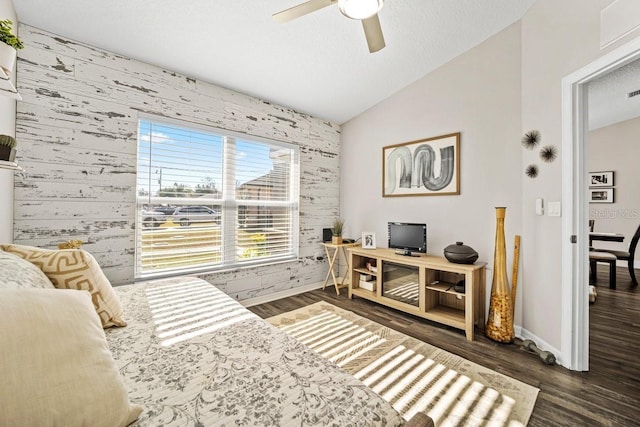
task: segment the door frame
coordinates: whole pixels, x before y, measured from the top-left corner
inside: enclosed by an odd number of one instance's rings
[[[588,100],[587,83],[640,58],[640,37],[614,50],[564,78],[562,82],[562,201],[564,214],[562,220],[562,305],[561,328],[561,358],[563,366],[573,370],[587,371],[589,367],[589,332],[588,287],[584,285],[588,280],[588,245],[583,242],[588,242],[588,219],[589,215],[587,191],[588,187],[587,172]],[[576,236],[577,244],[572,242],[572,236]]]

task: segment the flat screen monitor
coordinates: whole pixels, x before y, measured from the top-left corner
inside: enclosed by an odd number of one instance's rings
[[[388,247],[392,249],[398,249],[397,253],[408,256],[413,255],[413,252],[426,253],[427,247],[427,243],[426,224],[395,222],[388,222]]]

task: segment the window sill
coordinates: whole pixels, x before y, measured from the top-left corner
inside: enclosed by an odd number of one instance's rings
[[[254,269],[289,263],[298,263],[302,261],[300,257],[291,257],[264,262],[244,263],[236,264],[232,266],[222,266],[218,268],[205,267],[201,269],[196,269],[180,271],[175,271],[159,273],[151,273],[143,274],[135,278],[133,282],[138,282],[183,276],[205,276],[211,274],[221,274],[242,271],[250,269]]]

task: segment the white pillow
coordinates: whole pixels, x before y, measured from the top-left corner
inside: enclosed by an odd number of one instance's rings
[[[14,254],[0,250],[0,288],[42,288],[55,289],[52,283],[42,271],[38,267]]]
[[[73,290],[45,289],[0,289],[0,311],[2,318],[0,325],[0,382],[0,426],[83,426],[104,427],[125,426],[136,420],[143,408],[130,403],[126,391],[126,387],[108,347],[100,321],[94,309],[89,292]]]

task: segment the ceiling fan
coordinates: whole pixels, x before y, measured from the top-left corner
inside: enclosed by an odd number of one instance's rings
[[[347,17],[353,19],[361,20],[370,52],[373,53],[378,51],[385,47],[385,43],[379,19],[378,14],[384,4],[384,0],[310,0],[275,14],[272,16],[276,21],[283,23],[308,14],[337,3],[342,14]]]

